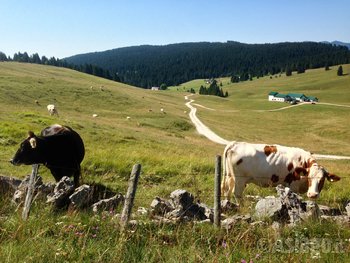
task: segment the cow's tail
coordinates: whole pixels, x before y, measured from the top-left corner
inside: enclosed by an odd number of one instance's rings
[[[223,155],[223,173],[221,185],[221,193],[224,197],[228,198],[227,193],[228,195],[229,187],[228,176],[227,172],[231,169],[230,168],[228,164],[228,153],[231,148],[231,146],[232,142],[225,147]]]

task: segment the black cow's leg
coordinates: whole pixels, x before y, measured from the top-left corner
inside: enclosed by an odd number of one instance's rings
[[[56,182],[59,182],[62,178],[63,177],[62,174],[61,169],[57,168],[49,168],[51,172],[54,177]]]
[[[79,186],[79,182],[81,173],[81,169],[80,165],[78,165],[78,169],[74,172],[74,183],[75,187],[78,187]]]

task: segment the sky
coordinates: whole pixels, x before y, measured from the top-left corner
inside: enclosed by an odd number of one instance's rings
[[[337,40],[350,43],[350,0],[331,1],[327,0],[193,0],[15,0],[0,0],[0,51],[11,57],[18,52],[26,52],[30,55],[36,53],[41,56],[63,58],[78,54],[107,50],[122,47],[144,45],[162,45],[186,42],[198,42],[202,41],[215,42],[238,41],[244,43],[268,43],[310,41],[332,41]]]

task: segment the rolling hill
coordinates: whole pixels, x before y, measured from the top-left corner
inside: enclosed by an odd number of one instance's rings
[[[265,262],[310,260],[311,253],[290,252],[288,247],[284,253],[269,253],[260,246],[262,241],[276,246],[278,240],[294,240],[300,244],[306,240],[328,241],[327,248],[321,247],[318,255],[323,261],[336,262],[349,260],[348,245],[339,252],[339,244],[348,244],[349,228],[346,224],[323,220],[309,220],[293,227],[280,225],[276,237],[276,227],[268,223],[250,224],[244,220],[238,220],[232,229],[218,229],[209,224],[181,223],[154,223],[152,215],[138,215],[136,211],[137,206],[149,207],[155,196],[167,198],[174,189],[186,189],[195,195],[195,199],[212,206],[213,199],[215,154],[222,154],[223,146],[211,142],[197,133],[189,119],[184,97],[189,95],[185,90],[190,86],[195,88],[206,80],[197,79],[166,91],[145,90],[70,70],[49,66],[0,61],[0,174],[22,178],[30,172],[31,166],[13,166],[8,162],[29,130],[38,133],[43,127],[55,123],[69,125],[81,134],[86,146],[86,156],[82,164],[84,182],[99,182],[125,194],[128,178],[133,164],[140,162],[142,169],[136,196],[134,212],[139,223],[121,231],[117,214],[120,210],[97,214],[86,211],[54,211],[43,202],[33,202],[30,219],[23,222],[18,207],[11,205],[10,197],[0,198],[0,237],[1,243],[0,258],[20,262],[184,262],[241,261],[252,258]],[[350,109],[350,64],[344,65],[344,76],[337,76],[335,66],[328,71],[322,69],[308,70],[303,74],[285,75],[261,78],[239,83],[230,83],[229,78],[223,78],[219,80],[231,95],[226,98],[192,95],[193,105],[198,105],[197,114],[204,123],[225,139],[253,142],[272,143],[301,147],[313,152],[343,155],[350,155],[349,113]],[[326,183],[318,202],[342,209],[350,194],[349,181],[350,160],[332,161],[323,159],[319,163],[342,178],[339,183]],[[283,93],[296,92],[316,96],[324,103],[333,103],[338,105],[319,104],[299,106],[286,110],[271,112],[266,110],[284,107],[284,103],[267,102],[267,94],[272,90]],[[275,194],[274,190],[248,185],[245,194],[264,196]],[[45,106],[54,102],[61,116],[50,117]],[[239,214],[251,212],[254,203],[246,199],[240,208]],[[40,170],[45,182],[54,180],[43,166]],[[336,246],[331,254],[328,244]],[[99,114],[95,119],[91,114]]]
[[[2,62],[0,66],[0,143],[3,149],[0,154],[0,173],[18,176],[28,173],[28,167],[12,167],[5,161],[10,159],[28,130],[39,132],[43,127],[57,122],[75,128],[82,136],[86,144],[87,153],[82,165],[85,180],[102,181],[117,188],[124,186],[133,164],[138,162],[143,165],[143,183],[150,185],[152,191],[147,191],[147,195],[153,195],[154,191],[166,192],[176,184],[180,187],[211,189],[210,183],[214,156],[222,152],[223,147],[210,142],[205,138],[197,134],[187,115],[188,109],[185,105],[184,96],[188,94],[183,86],[167,91],[157,91],[145,90],[66,69],[49,66],[8,62]],[[303,74],[294,74],[290,77],[283,76],[266,77],[240,83],[230,83],[228,78],[220,79],[225,90],[229,90],[230,96],[226,99],[209,96],[194,96],[195,102],[215,110],[199,108],[197,114],[203,122],[219,135],[228,140],[240,140],[252,142],[262,142],[301,147],[320,154],[350,155],[350,147],[347,143],[350,137],[347,125],[349,120],[349,108],[320,105],[312,105],[279,112],[260,112],[264,110],[274,109],[285,106],[278,103],[267,103],[267,94],[272,90],[282,93],[297,92],[318,97],[323,102],[349,105],[349,79],[350,65],[344,65],[344,76],[337,77],[335,67],[328,71],[322,69],[310,70]],[[324,162],[341,175],[346,175],[350,163],[344,162]],[[58,108],[60,114],[59,118],[49,116],[45,106],[53,102]],[[193,186],[194,175],[204,177]],[[154,186],[162,182],[168,182],[160,188]],[[45,178],[53,180],[46,171]],[[186,178],[179,183],[178,176]],[[91,114],[98,114],[98,118],[93,118]],[[198,79],[195,83],[205,82]],[[39,107],[34,101],[39,100]]]

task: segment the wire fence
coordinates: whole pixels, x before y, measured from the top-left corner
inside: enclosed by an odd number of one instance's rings
[[[205,187],[205,189],[201,188],[202,183],[198,182],[198,178],[204,176],[198,173],[194,174],[190,174],[186,173],[187,174],[176,174],[176,176],[183,177],[185,176],[194,178],[191,186],[189,186],[192,195],[195,201],[201,202],[201,200],[213,200],[216,196],[214,193],[214,183],[212,188]],[[153,197],[142,195],[144,196],[136,196],[135,200],[139,202],[151,202],[158,196],[151,196]],[[251,189],[247,192],[258,193],[255,197],[255,194],[246,196],[251,199],[257,199],[261,193],[261,192],[266,193],[266,189],[265,192],[262,187],[258,190],[255,189],[251,190]],[[187,187],[183,187],[183,183],[179,182],[178,187],[176,184],[172,185],[175,189],[182,189]],[[270,181],[270,188],[277,186],[280,182],[274,182]],[[114,192],[113,190],[103,184],[99,184],[105,187],[105,193],[109,191]],[[350,179],[350,175],[345,176],[341,176],[341,180],[346,180]],[[152,185],[153,189],[164,182],[159,183],[150,183]],[[160,192],[164,193],[170,187],[162,187]],[[253,177],[259,179],[265,179],[263,180],[268,181],[272,178],[260,177]],[[5,162],[10,164],[9,160],[0,159],[0,162]],[[140,183],[150,184],[142,180],[142,174]],[[157,195],[165,200],[167,198],[160,195]],[[224,193],[221,193],[220,197],[224,198]],[[343,199],[334,199],[334,201],[340,201]],[[286,183],[282,181],[285,179],[281,177],[282,179],[280,183]],[[57,166],[57,168],[62,168],[64,167]],[[95,183],[91,183],[92,187]],[[0,174],[3,174],[0,169]],[[210,176],[214,176],[214,172],[213,175],[207,175]],[[243,175],[238,177],[244,177]],[[156,176],[161,176],[160,174]],[[103,195],[103,189],[102,192]]]

